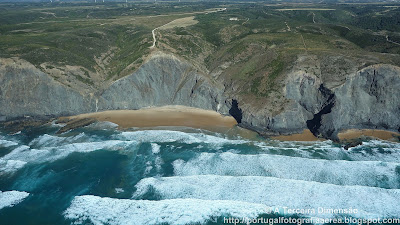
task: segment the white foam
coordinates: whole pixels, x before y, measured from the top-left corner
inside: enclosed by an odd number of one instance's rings
[[[5,147],[5,148],[18,145],[18,143],[13,141],[5,140],[0,140],[0,147]]]
[[[144,176],[146,176],[150,173],[153,168],[152,163],[151,161],[147,161],[146,163],[146,167],[144,172]]]
[[[248,203],[244,202],[217,200],[213,201],[196,199],[179,199],[155,201],[140,200],[116,199],[86,195],[75,197],[73,200],[70,207],[64,212],[64,216],[68,219],[73,220],[75,224],[84,224],[87,220],[96,225],[104,224],[117,225],[141,225],[168,224],[173,225],[196,224],[203,224],[219,216],[226,216],[238,218],[254,218],[266,211],[267,207],[261,204]]]
[[[33,146],[37,148],[46,147],[56,147],[62,145],[74,143],[78,142],[82,142],[89,141],[89,138],[84,134],[86,133],[80,133],[80,134],[73,136],[66,137],[49,135],[47,134],[42,135],[32,140],[29,144],[29,146]]]
[[[263,151],[269,153],[280,154],[284,155],[291,151],[291,155],[298,157],[309,158],[314,158],[313,153],[317,152],[328,158],[333,159],[342,159],[346,154],[341,147],[334,146],[332,141],[324,141],[306,142],[288,141],[284,141],[272,140],[274,141],[259,142],[255,142],[254,145],[258,147]]]
[[[18,131],[10,135],[14,135],[12,136],[17,135],[18,135],[22,133],[21,131]]]
[[[31,146],[37,145],[38,146],[45,146],[43,147],[50,146],[54,146],[54,144],[59,144],[65,140],[67,138],[63,137],[59,137],[46,134],[40,136],[39,137],[32,140],[29,144]]]
[[[362,143],[363,144],[349,149],[348,154],[354,160],[375,160],[396,162],[400,162],[400,143],[392,142],[381,140],[369,140],[371,141],[366,141]]]
[[[29,193],[25,192],[17,191],[6,191],[4,192],[0,191],[0,210],[6,207],[11,207],[19,203],[29,196]]]
[[[291,141],[277,141],[255,142],[252,143],[261,149],[259,150],[268,153],[287,155],[287,152],[291,152],[293,156],[308,158],[312,158],[321,157],[329,159],[344,159],[348,160],[371,161],[400,162],[400,143],[391,142],[380,140],[373,140],[369,141],[365,141],[362,145],[346,150],[330,141],[301,142]],[[364,150],[368,148],[368,152]],[[318,157],[314,154],[320,155]]]
[[[249,142],[244,140],[233,140],[227,139],[223,137],[218,137],[201,133],[187,133],[179,131],[161,130],[142,130],[144,131],[122,132],[121,134],[125,139],[129,140],[133,140],[141,142],[156,142],[160,143],[173,142],[178,142],[190,144],[197,143],[205,143],[218,145],[229,144],[240,144]]]
[[[96,122],[91,124],[85,127],[88,127],[86,128],[99,129],[105,130],[108,129],[114,129],[118,127],[120,125],[107,121],[98,121]]]
[[[28,146],[24,145],[18,147],[0,159],[0,163],[3,165],[18,165],[16,166],[7,166],[3,168],[2,173],[10,173],[14,172],[26,164],[31,163],[38,163],[49,162],[64,158],[70,154],[74,152],[78,152],[85,153],[103,149],[112,150],[125,150],[131,147],[136,147],[137,143],[133,141],[108,140],[110,141],[78,143],[62,145],[57,147],[46,147],[39,149],[33,149]]]
[[[136,185],[137,191],[134,193],[133,198],[140,198],[150,190],[163,199],[186,198],[194,198],[208,200],[226,200],[243,201],[268,205],[274,207],[288,207],[294,209],[313,209],[317,211],[319,207],[331,209],[347,209],[351,208],[359,210],[357,214],[351,214],[351,216],[360,218],[395,217],[400,217],[400,189],[385,189],[373,187],[355,186],[344,186],[306,181],[293,180],[269,177],[247,176],[237,177],[231,176],[201,175],[199,176],[148,178],[143,179]],[[327,217],[334,216],[329,213],[325,215],[318,214],[312,216]]]
[[[155,159],[154,163],[156,168],[158,172],[161,172],[162,168],[162,166],[164,163],[164,162],[160,156],[157,156]]]
[[[53,127],[57,127],[57,128],[66,126],[66,123],[57,123],[57,120],[52,120],[54,121],[51,121],[50,125]]]
[[[400,143],[387,141],[381,140],[370,140],[368,141],[363,141],[362,145],[367,146],[378,146],[390,148],[396,148],[400,150]]]
[[[167,142],[178,142],[193,143],[197,143],[201,141],[187,133],[177,131],[159,130],[146,130],[144,131],[122,132],[121,135],[122,136],[128,140],[134,140],[140,142],[156,142],[160,143]]]
[[[160,153],[160,148],[161,146],[155,143],[151,143],[152,151],[153,154],[157,154]]]
[[[229,152],[223,153],[202,153],[197,157],[185,162],[182,160],[177,160],[173,163],[175,175],[183,176],[212,174],[219,175],[246,176],[268,176],[291,179],[322,182],[343,185],[353,185],[372,186],[390,188],[400,188],[399,177],[396,171],[396,167],[400,169],[400,163],[395,163],[372,161],[355,161],[333,160],[311,159],[278,155],[259,154],[255,155],[250,155],[236,154]]]
[[[115,192],[118,194],[119,193],[123,193],[124,191],[124,189],[122,188],[115,188]]]
[[[25,165],[27,162],[19,160],[6,160],[0,159],[0,175],[7,173],[13,173],[25,166]]]

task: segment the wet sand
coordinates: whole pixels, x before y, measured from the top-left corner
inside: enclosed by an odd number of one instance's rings
[[[340,132],[337,137],[342,141],[343,140],[355,139],[361,137],[361,136],[372,137],[378,138],[384,140],[391,140],[398,141],[398,137],[400,136],[400,133],[382,130],[366,129],[351,129]]]
[[[59,119],[63,120],[78,121],[84,119],[93,119],[99,121],[108,121],[117,124],[121,128],[140,127],[138,128],[146,127],[169,126],[181,126],[206,129],[209,128],[233,128],[237,123],[233,117],[229,116],[224,116],[214,111],[182,106],[166,106],[162,107],[157,107],[145,108],[137,110],[115,110],[84,114]]]
[[[385,140],[394,141],[398,141],[400,136],[400,133],[389,131],[382,130],[364,129],[351,129],[340,132],[338,135],[340,141],[348,140],[357,139],[361,137],[371,137],[380,139]],[[298,134],[288,135],[283,135],[279,136],[271,137],[271,139],[283,141],[322,141],[326,139],[324,139],[315,137],[308,129],[305,129],[302,133]]]
[[[272,137],[271,138],[271,139],[283,141],[314,141],[323,140],[325,139],[320,139],[314,136],[309,129],[304,129],[302,133],[298,134],[287,135],[283,135]]]

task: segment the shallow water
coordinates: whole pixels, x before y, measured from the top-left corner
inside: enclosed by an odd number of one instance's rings
[[[8,207],[0,208],[0,224],[186,224],[224,224],[224,217],[256,218],[299,217],[306,218],[317,216],[328,218],[350,216],[357,218],[400,218],[400,144],[382,141],[365,141],[362,146],[353,148],[348,151],[329,141],[317,142],[282,142],[258,138],[246,139],[233,133],[225,134],[186,128],[157,128],[146,130],[118,131],[112,124],[100,123],[56,136],[57,126],[42,126],[12,135],[0,131],[0,192],[0,198],[9,200]],[[358,208],[358,214],[335,215],[328,213],[317,215],[308,214],[294,215],[284,211],[283,207],[304,209],[309,208]],[[268,212],[268,207],[279,208],[279,213]],[[3,194],[10,190],[19,191],[11,193]]]

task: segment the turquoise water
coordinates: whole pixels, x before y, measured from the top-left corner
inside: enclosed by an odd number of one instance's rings
[[[156,128],[149,130],[118,131],[109,123],[99,123],[56,136],[58,126],[50,125],[22,131],[13,135],[0,132],[0,191],[28,192],[28,196],[2,208],[0,203],[0,224],[186,224],[230,224],[226,218],[276,218],[283,217],[308,218],[312,217],[335,218],[349,217],[360,218],[400,218],[400,144],[382,141],[365,141],[363,145],[347,151],[329,141],[319,142],[285,142],[257,139],[249,140],[237,136],[186,128]],[[295,209],[343,209],[356,208],[358,213],[292,213],[285,211],[284,207]],[[269,206],[280,212],[268,212]]]

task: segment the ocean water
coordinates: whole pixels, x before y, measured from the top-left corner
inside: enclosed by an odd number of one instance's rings
[[[310,142],[283,142],[258,138],[246,139],[231,132],[227,134],[187,128],[154,128],[146,130],[135,130],[119,131],[110,123],[97,123],[90,126],[74,130],[61,135],[55,134],[59,128],[55,125],[46,125],[11,134],[0,131],[0,224],[180,224],[265,224],[274,219],[277,224],[296,224],[302,220],[305,224],[356,224],[363,220],[400,219],[400,144],[386,141],[366,140],[363,145],[346,150],[330,141]],[[332,219],[354,219],[340,223]],[[399,224],[392,220],[390,224]]]

